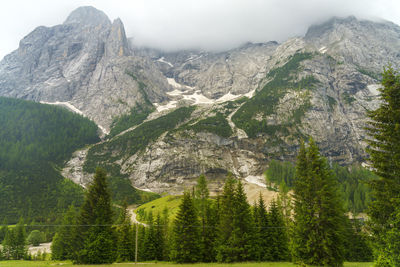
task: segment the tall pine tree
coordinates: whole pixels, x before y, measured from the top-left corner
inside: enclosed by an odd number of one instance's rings
[[[311,138],[308,150],[302,141],[298,157],[296,169],[296,178],[294,190],[294,216],[293,257],[296,262],[301,262],[312,265],[342,266],[344,258],[343,233],[344,213],[343,206],[338,193],[338,187],[337,182],[329,169],[325,159],[321,157],[317,146]]]
[[[85,201],[81,209],[78,221],[81,227],[79,236],[81,242],[76,255],[75,261],[78,263],[93,264],[112,263],[116,258],[115,243],[116,240],[114,231],[112,227],[113,219],[112,220],[113,214],[111,207],[111,199],[106,178],[106,174],[105,169],[97,168],[92,182],[89,186],[85,197]]]
[[[275,261],[283,261],[288,259],[289,252],[288,249],[288,240],[286,228],[282,213],[281,207],[278,206],[275,200],[273,200],[270,205],[268,216],[269,220],[269,228],[270,252],[270,259],[268,260]]]
[[[235,216],[234,212],[235,190],[235,180],[232,175],[228,175],[224,186],[222,195],[219,199],[219,215],[220,217],[218,229],[217,254],[217,260],[220,262],[233,262],[235,259],[235,253],[229,243],[231,237],[234,229],[233,225]]]
[[[270,229],[270,225],[268,215],[264,201],[260,192],[258,203],[254,207],[254,211],[255,227],[256,231],[255,236],[255,241],[257,242],[256,246],[257,250],[255,256],[255,260],[260,261],[271,261],[271,250]]]
[[[212,204],[209,199],[209,192],[206,179],[204,175],[202,175],[197,179],[197,184],[195,188],[195,202],[198,212],[200,220],[201,230],[200,236],[201,258],[201,262],[208,262],[215,261],[215,242],[217,235],[215,229],[218,223],[215,207]]]
[[[120,216],[118,220],[118,225],[116,230],[117,234],[117,262],[124,262],[134,260],[135,242],[134,243],[135,233],[133,233],[133,228],[129,216],[126,203],[123,204]]]
[[[400,197],[400,75],[390,67],[385,69],[382,75],[382,86],[380,93],[381,104],[379,108],[368,113],[370,120],[368,124],[367,131],[371,139],[368,139],[370,159],[374,171],[380,178],[371,183],[374,200],[370,206],[368,213],[370,217],[371,226],[375,239],[375,244],[376,266],[385,266],[388,262],[393,266],[400,266],[400,257],[399,242],[395,242],[400,234],[400,227],[398,220]]]
[[[199,244],[200,234],[199,227],[200,227],[193,201],[190,195],[190,193],[186,192],[179,207],[179,210],[176,216],[173,226],[173,247],[171,253],[171,259],[179,263],[188,263],[197,262],[200,257],[200,242]]]
[[[74,206],[70,206],[68,210],[63,217],[62,224],[56,233],[53,239],[51,247],[52,255],[51,255],[53,260],[60,260],[73,259],[73,254],[76,247],[76,239],[78,232],[77,226],[76,225],[76,221],[77,213]]]

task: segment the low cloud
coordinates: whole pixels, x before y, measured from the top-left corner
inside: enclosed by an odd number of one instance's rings
[[[111,20],[120,17],[125,25],[127,36],[132,37],[135,45],[148,46],[170,51],[184,49],[224,50],[235,47],[246,42],[283,41],[290,37],[303,35],[311,24],[323,22],[333,16],[345,16],[352,15],[364,19],[375,19],[382,18],[400,24],[400,3],[396,0],[299,0],[163,0],[94,0],[90,1],[80,0],[39,0],[35,1],[25,0],[15,0],[2,3],[0,14],[0,32],[2,39],[0,46],[0,58],[12,50],[17,48],[19,40],[37,26],[42,25],[50,26],[62,23],[72,10],[83,5],[91,5],[105,12]]]

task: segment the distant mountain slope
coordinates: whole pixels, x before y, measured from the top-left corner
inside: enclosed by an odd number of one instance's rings
[[[93,147],[88,152],[83,170],[91,172],[87,167],[99,164],[118,167],[121,173],[130,177],[133,185],[161,192],[179,192],[192,185],[194,178],[204,172],[211,179],[223,176],[229,171],[242,178],[253,175],[262,175],[271,159],[294,160],[300,139],[312,136],[318,142],[323,154],[331,160],[345,165],[365,160],[365,131],[366,111],[378,107],[379,72],[389,60],[396,67],[400,67],[400,62],[395,51],[400,45],[399,26],[386,22],[366,22],[351,18],[333,19],[324,24],[312,26],[305,37],[293,38],[281,44],[249,44],[235,50],[219,53],[186,51],[171,53],[136,48],[136,53],[151,58],[175,89],[167,93],[172,100],[167,104],[155,105],[158,111],[146,116],[146,121],[138,127]],[[146,137],[137,138],[137,131],[161,118],[168,121],[169,112],[182,105],[195,105],[196,109],[183,121],[175,126],[167,123],[168,127],[154,139],[146,141],[146,145],[137,149],[126,149]],[[250,66],[257,55],[260,55],[258,69],[252,69],[253,77],[244,79],[242,90],[237,89],[240,82],[232,78],[236,72],[246,71],[246,66]],[[126,145],[117,145],[122,139]],[[380,35],[373,36],[378,30]],[[380,38],[386,42],[379,42]]]
[[[88,119],[70,112],[63,108],[21,100],[0,97],[0,195],[0,220],[7,218],[8,222],[16,222],[20,216],[41,221],[56,216],[71,204],[79,205],[83,198],[83,189],[62,177],[57,169],[70,157],[73,151],[87,144],[91,144],[100,141],[97,133],[98,129],[96,125]]]

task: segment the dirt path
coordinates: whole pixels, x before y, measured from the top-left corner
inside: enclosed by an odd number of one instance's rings
[[[146,227],[149,225],[146,224],[138,221],[136,217],[137,217],[137,215],[134,211],[137,207],[136,205],[132,205],[127,208],[128,212],[129,213],[131,217],[131,221],[136,224],[140,224]]]

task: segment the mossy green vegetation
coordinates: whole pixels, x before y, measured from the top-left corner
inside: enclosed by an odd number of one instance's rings
[[[380,74],[375,72],[371,71],[359,66],[357,69],[357,71],[376,80],[380,81],[382,78]]]
[[[355,101],[357,100],[347,92],[345,92],[341,95],[343,96],[343,100],[348,104],[349,104],[349,105]]]
[[[6,217],[9,223],[14,223],[22,216],[27,219],[33,219],[39,222],[53,220],[71,204],[79,205],[83,198],[83,189],[79,186],[70,181],[66,180],[60,175],[59,168],[71,155],[73,151],[86,145],[100,141],[97,133],[98,129],[94,122],[77,114],[71,112],[64,108],[15,99],[0,97],[0,148],[0,206],[0,221]]]
[[[223,137],[227,138],[232,135],[232,130],[228,122],[225,118],[223,114],[218,112],[215,116],[209,117],[205,119],[199,121],[193,125],[191,126],[187,126],[186,129],[189,130],[193,130],[196,132],[210,132],[220,136]]]
[[[145,90],[147,86],[146,85],[145,83],[138,79],[138,77],[132,72],[127,70],[127,71],[124,72],[131,77],[134,80],[138,83],[138,88],[140,93],[141,93],[145,104],[149,106],[152,106],[152,104],[148,97],[146,90]]]
[[[337,105],[337,101],[332,97],[331,96],[327,96],[328,104],[331,112],[332,111],[333,111],[335,106]]]
[[[154,141],[166,132],[171,130],[189,118],[195,107],[192,106],[188,107],[182,107],[156,119],[143,123],[133,130],[126,133],[120,136],[115,137],[108,141],[90,148],[84,165],[84,171],[91,173],[93,173],[96,167],[99,165],[105,168],[110,174],[110,167],[115,168],[112,163],[127,156],[130,156],[146,148],[149,143]]]
[[[297,53],[288,59],[287,63],[270,71],[266,78],[270,80],[255,96],[242,105],[242,107],[233,115],[232,119],[236,126],[242,129],[247,133],[249,137],[255,137],[261,133],[266,133],[273,136],[278,131],[280,131],[293,125],[293,123],[298,123],[301,118],[310,106],[309,101],[304,101],[303,105],[293,112],[293,119],[286,124],[278,125],[268,125],[265,119],[257,120],[255,117],[260,114],[263,117],[273,114],[280,99],[286,94],[289,89],[299,91],[303,89],[311,89],[319,82],[314,76],[310,75],[302,78],[296,81],[297,75],[301,69],[300,63],[305,60],[309,60],[313,57],[313,53]]]
[[[174,221],[180,203],[183,196],[175,196],[169,195],[152,201],[144,204],[138,207],[135,211],[138,214],[137,219],[142,222],[148,222],[148,216],[151,212],[154,216],[158,214],[163,214],[167,213],[169,221]]]
[[[156,109],[152,106],[148,106],[139,104],[136,104],[138,105],[132,108],[131,109],[129,114],[125,114],[119,117],[115,118],[111,126],[111,130],[109,136],[108,134],[108,138],[112,137],[131,127],[138,125],[147,119],[148,115]]]

